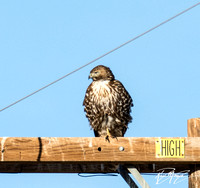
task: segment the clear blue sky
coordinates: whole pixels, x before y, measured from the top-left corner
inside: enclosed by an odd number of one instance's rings
[[[90,71],[94,66],[102,64],[110,67],[117,79],[123,83],[132,97],[135,105],[132,112],[133,121],[130,125],[126,137],[187,137],[187,119],[200,116],[200,91],[199,87],[200,79],[199,75],[200,65],[200,23],[200,5],[185,14],[168,23],[93,64],[72,75],[26,100],[0,113],[0,123],[1,127],[0,136],[19,137],[93,137],[93,133],[90,129],[88,121],[85,116],[82,104],[86,89],[91,81],[87,79]],[[112,0],[90,1],[43,0],[43,1],[8,0],[0,2],[0,78],[1,82],[0,109],[75,69],[128,40],[192,5],[198,2],[194,0],[142,1],[137,0],[117,1]],[[82,178],[75,174],[0,174],[1,186],[5,188],[31,188],[80,187],[114,187],[119,188],[127,186],[120,176],[116,177],[106,177]],[[157,186],[155,176],[144,176],[148,183],[153,187],[187,187],[187,181],[174,185],[167,182]]]

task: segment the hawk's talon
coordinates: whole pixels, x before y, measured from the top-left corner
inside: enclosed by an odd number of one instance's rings
[[[108,128],[105,130],[107,130],[107,134],[105,138],[106,141],[110,142],[110,139],[108,138],[112,138],[112,135],[110,133]]]
[[[106,135],[105,140],[106,142],[107,140],[110,144],[110,140],[108,135]]]

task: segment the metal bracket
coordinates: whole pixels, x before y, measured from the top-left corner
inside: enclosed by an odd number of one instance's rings
[[[135,167],[131,166],[129,166],[120,165],[119,164],[118,171],[125,181],[126,181],[130,188],[139,188],[132,178],[130,177],[128,173],[130,172],[137,181],[138,181],[139,185],[143,188],[150,188],[150,187],[143,177],[141,176],[139,172]]]

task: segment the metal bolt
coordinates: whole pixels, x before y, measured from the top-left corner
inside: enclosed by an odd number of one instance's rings
[[[124,151],[125,148],[122,146],[120,146],[119,149],[120,151]]]

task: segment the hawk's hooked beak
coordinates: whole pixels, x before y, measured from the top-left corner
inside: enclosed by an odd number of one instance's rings
[[[94,76],[93,75],[91,72],[90,75],[89,74],[88,79],[90,79]]]

